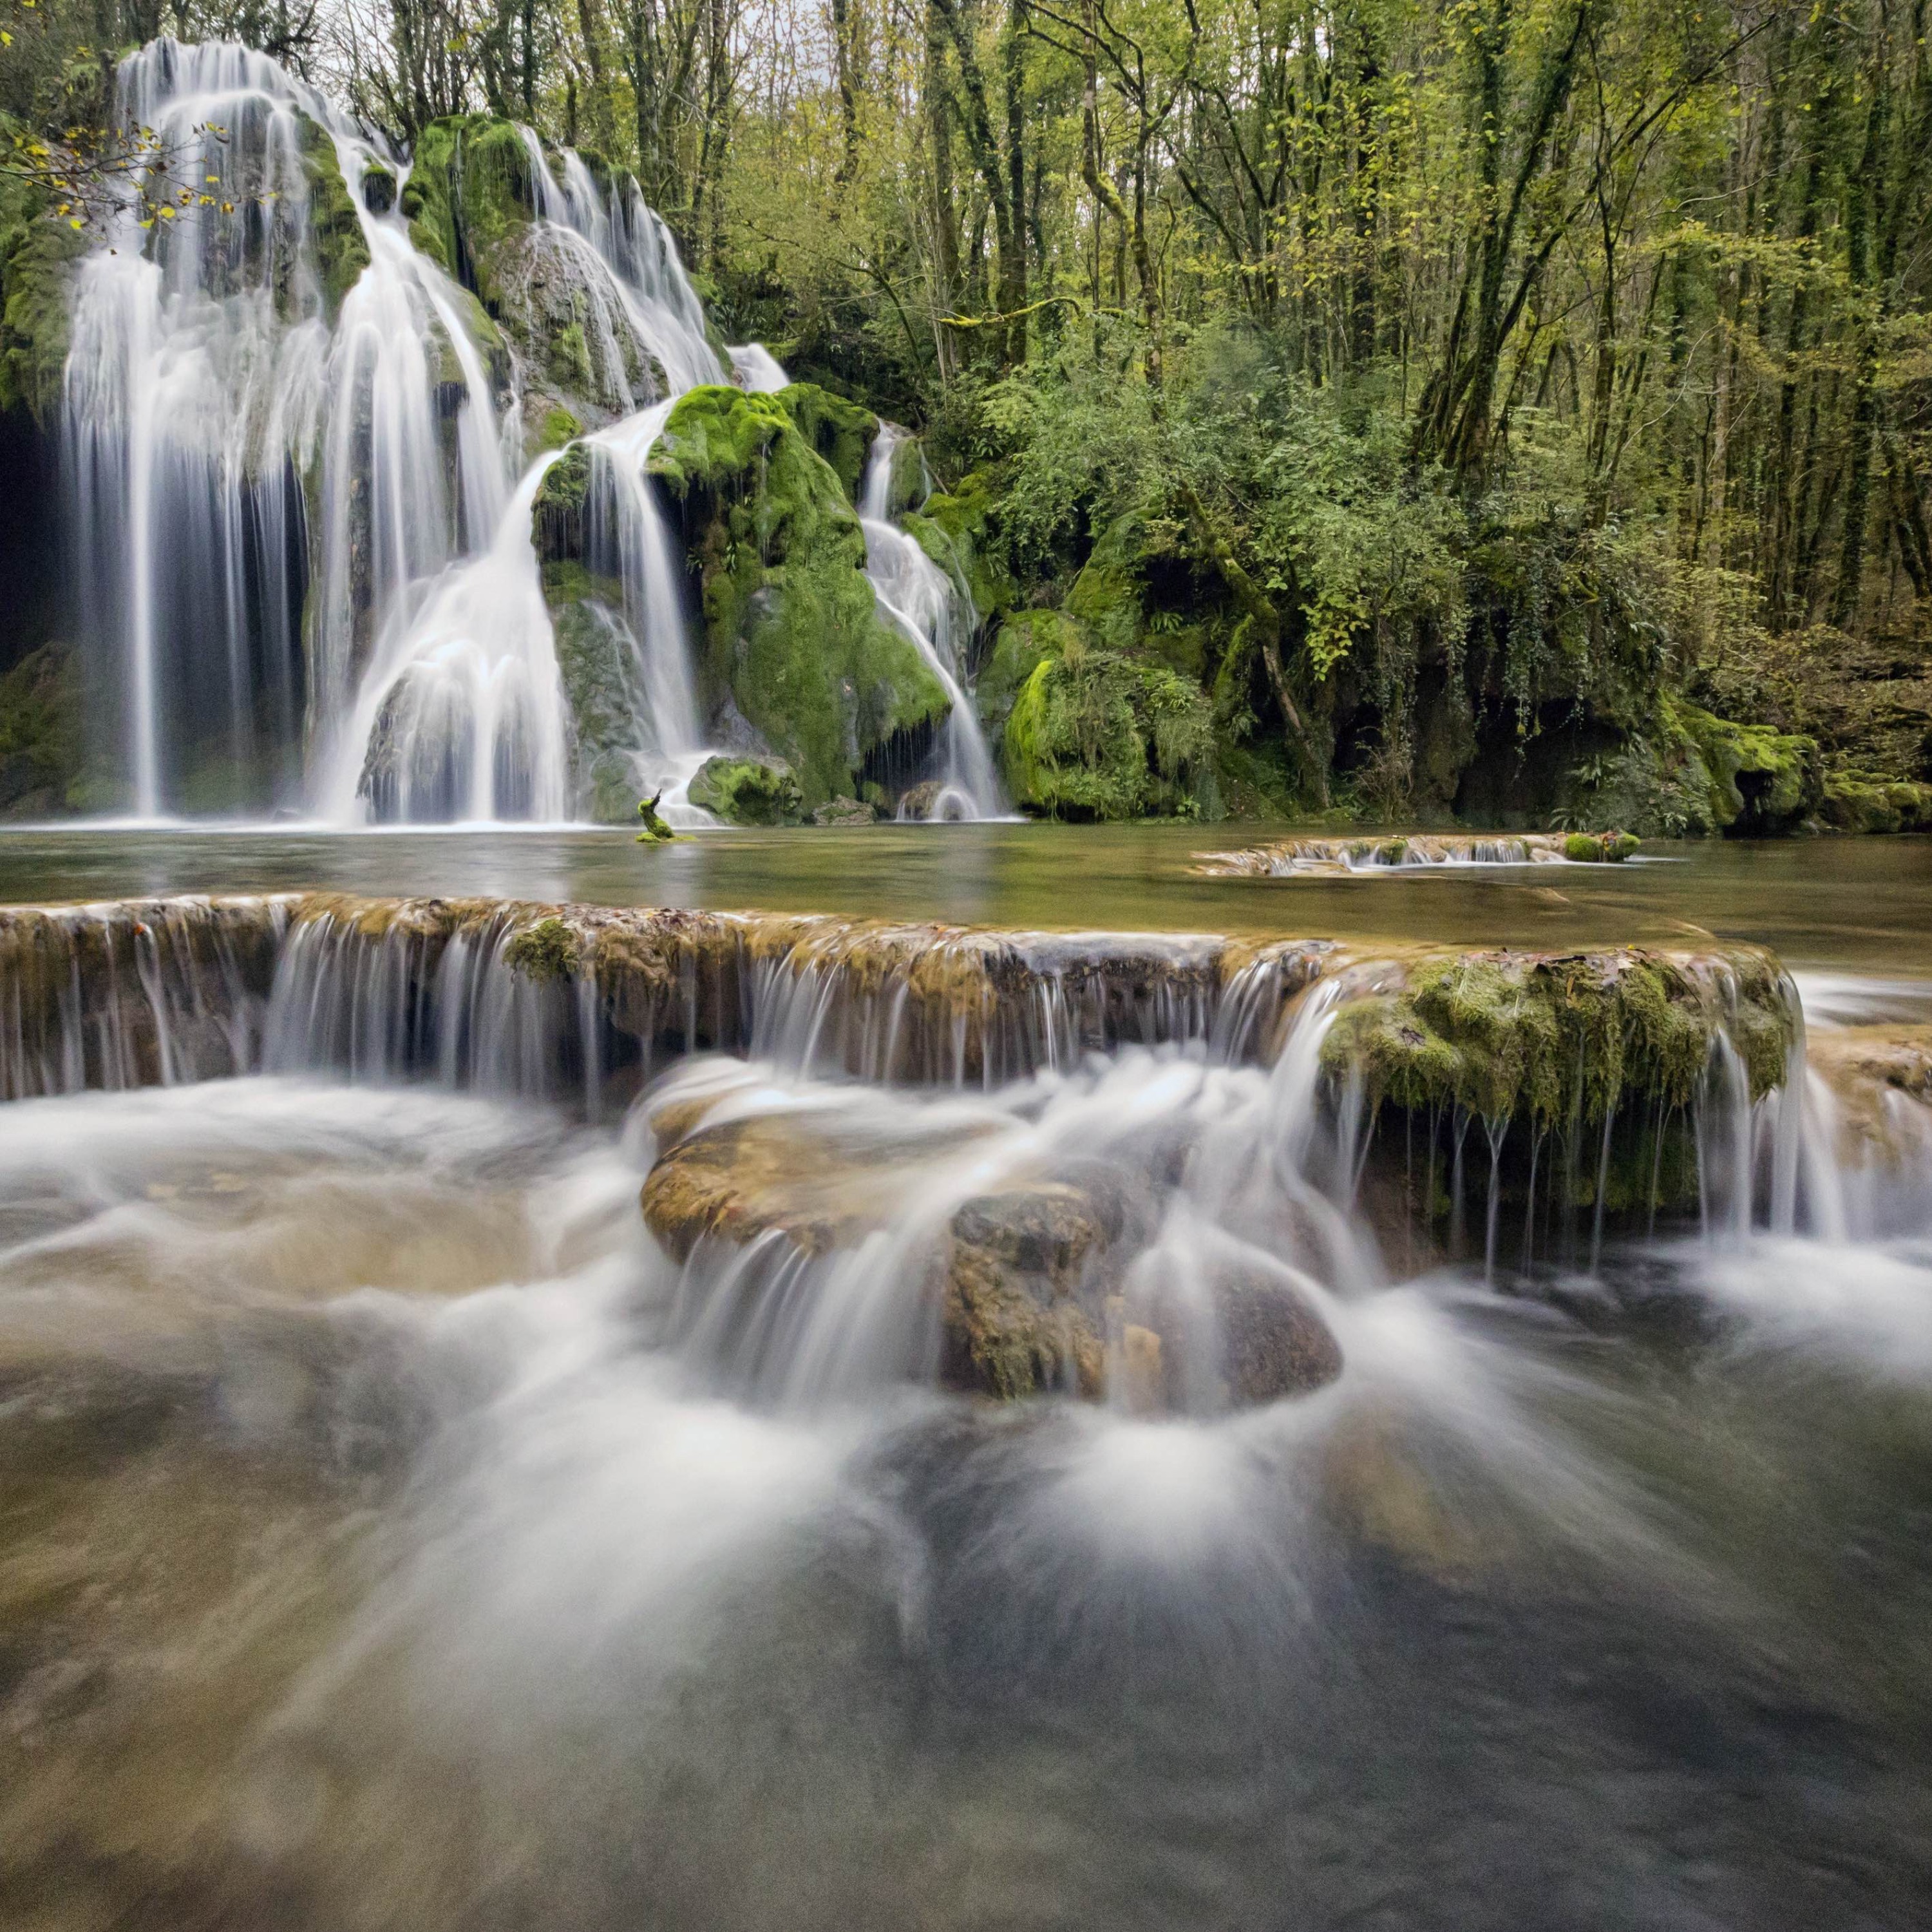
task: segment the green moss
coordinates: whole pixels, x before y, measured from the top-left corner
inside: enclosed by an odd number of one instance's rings
[[[863,760],[896,736],[938,724],[949,706],[945,691],[912,642],[880,619],[864,566],[864,533],[833,470],[802,435],[782,400],[718,385],[691,390],[675,404],[650,460],[650,469],[684,504],[690,554],[700,578],[705,633],[704,686],[713,706],[730,701],[796,775],[806,808],[855,791]]]
[[[513,970],[530,980],[542,982],[560,980],[572,976],[578,969],[581,950],[578,936],[562,919],[551,916],[518,932],[511,940],[505,952],[506,962]]]
[[[982,622],[997,619],[1018,603],[1018,588],[992,542],[999,494],[994,480],[982,472],[968,474],[952,492],[934,492],[915,512],[902,518],[903,526],[938,564],[963,578]]]
[[[1631,1095],[1682,1108],[1696,1096],[1717,1032],[1724,1028],[1744,1061],[1754,1099],[1783,1082],[1794,1023],[1787,994],[1774,968],[1760,955],[1728,956],[1703,975],[1668,957],[1633,951],[1547,958],[1528,955],[1467,955],[1425,962],[1412,969],[1403,990],[1356,1001],[1342,1010],[1322,1044],[1323,1066],[1363,1079],[1371,1103],[1418,1112],[1454,1106],[1492,1123],[1526,1117],[1544,1127],[1598,1121]]]
[[[1932,785],[1915,781],[1888,780],[1870,773],[1840,772],[1828,776],[1823,782],[1822,819],[1829,826],[1843,831],[1878,833],[1932,830]]]
[[[380,160],[371,158],[365,165],[359,185],[364,203],[374,214],[385,214],[394,207],[398,188],[394,172]]]
[[[356,205],[341,172],[332,138],[325,128],[304,116],[299,117],[301,160],[309,188],[309,224],[326,310],[332,320],[370,261]]]
[[[546,411],[537,429],[536,452],[564,448],[582,435],[584,428],[576,416],[565,407],[556,406]]]
[[[400,207],[416,244],[455,278],[476,290],[493,316],[501,314],[506,248],[521,237],[532,218],[535,203],[528,155],[514,124],[485,115],[451,116],[428,123],[418,136],[411,173],[402,190]]]
[[[532,531],[538,556],[545,564],[582,560],[586,553],[585,514],[590,486],[592,460],[588,447],[580,441],[571,442],[545,472],[532,503]],[[567,413],[560,410],[552,412],[559,417]]]
[[[870,447],[880,426],[878,417],[869,410],[811,383],[794,383],[777,392],[776,400],[784,407],[806,440],[834,471],[848,498],[856,502]]]
[[[796,823],[802,815],[802,801],[798,784],[790,768],[781,761],[720,755],[708,759],[692,781],[687,794],[692,803],[733,824],[772,826]]]
[[[1603,833],[1571,833],[1564,838],[1562,850],[1565,858],[1576,862],[1622,862],[1640,848],[1641,842],[1632,835],[1615,831]]]
[[[1044,659],[1064,654],[1070,640],[1077,651],[1083,636],[1078,623],[1059,610],[1031,609],[1013,611],[1000,625],[977,679],[974,697],[982,722],[989,737],[1003,733],[1019,692]]]
[[[1080,620],[1103,642],[1118,650],[1131,650],[1140,641],[1145,620],[1141,589],[1136,568],[1141,531],[1141,518],[1130,514],[1118,519],[1104,531],[1066,595],[1066,610]]]
[[[26,406],[44,430],[51,430],[58,417],[66,358],[75,264],[88,250],[88,238],[51,216],[45,195],[21,179],[0,174],[0,411]],[[10,140],[11,122],[0,116],[0,140]]]
[[[662,796],[662,788],[649,799],[638,802],[636,810],[643,829],[636,835],[636,842],[655,844],[674,842],[678,836],[672,826],[660,814],[657,808]]]
[[[1045,626],[1030,626],[1031,641],[1046,648],[1014,700],[1003,739],[1006,782],[1022,808],[1058,818],[1118,820],[1153,814],[1219,815],[1214,785],[1211,719],[1207,700],[1197,686],[1166,668],[1090,645],[1080,626],[1064,620],[1048,638]]]

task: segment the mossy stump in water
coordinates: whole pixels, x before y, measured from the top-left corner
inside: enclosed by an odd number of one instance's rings
[[[1563,856],[1570,862],[1588,863],[1621,863],[1639,850],[1642,842],[1634,836],[1616,830],[1599,834],[1576,832],[1568,835],[1563,841]]]

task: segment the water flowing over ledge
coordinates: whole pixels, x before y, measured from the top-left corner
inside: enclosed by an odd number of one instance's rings
[[[1445,833],[1334,838],[1299,838],[1240,850],[1199,853],[1194,870],[1200,877],[1256,878],[1369,874],[1448,866],[1506,866],[1565,862],[1620,862],[1637,848],[1638,841],[1624,834],[1556,833],[1506,836]]]

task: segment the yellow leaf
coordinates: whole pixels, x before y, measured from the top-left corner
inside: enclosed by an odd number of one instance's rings
[[[69,226],[72,230],[79,230],[83,229],[85,224],[82,218],[76,216],[69,218]]]
[[[172,208],[164,206],[157,211],[162,219],[171,220],[174,218],[174,211]]]
[[[12,45],[13,38],[10,34],[3,30],[0,30],[0,46],[9,46]]]

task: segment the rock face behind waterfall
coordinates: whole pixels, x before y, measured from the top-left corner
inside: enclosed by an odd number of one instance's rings
[[[698,584],[703,618],[702,695],[716,737],[776,754],[796,773],[807,809],[857,790],[863,772],[929,740],[949,710],[947,694],[911,643],[880,618],[865,572],[865,536],[837,471],[814,444],[818,434],[846,459],[861,428],[817,391],[772,396],[714,386],[692,390],[676,404],[650,462],[651,471],[680,506],[687,554]]]

